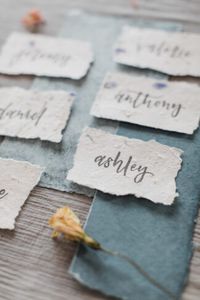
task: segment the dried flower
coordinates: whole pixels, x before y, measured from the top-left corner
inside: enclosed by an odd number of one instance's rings
[[[71,241],[81,242],[81,243],[85,244],[90,247],[95,249],[99,249],[100,248],[100,244],[93,239],[88,235],[86,234],[81,226],[80,221],[79,219],[69,207],[65,207],[58,209],[56,213],[49,219],[49,224],[54,230],[52,234],[53,237],[57,237],[61,234],[63,234],[65,238]]]
[[[22,18],[22,23],[28,30],[32,31],[36,31],[39,27],[45,23],[45,22],[44,18],[39,10],[34,9],[30,11]]]
[[[68,207],[65,207],[58,209],[56,213],[49,219],[49,224],[53,229],[52,237],[57,237],[62,234],[68,240],[78,242],[83,244],[95,250],[102,251],[110,255],[119,257],[127,262],[131,265],[151,283],[163,292],[167,294],[170,298],[175,300],[176,296],[170,291],[159,283],[152,277],[135,261],[131,258],[127,257],[127,256],[115,251],[112,251],[101,246],[102,245],[87,234],[82,227],[79,219],[72,210]]]

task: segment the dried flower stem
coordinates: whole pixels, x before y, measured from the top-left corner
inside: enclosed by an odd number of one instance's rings
[[[158,282],[145,271],[138,263],[129,257],[125,255],[115,251],[112,251],[101,246],[100,247],[98,250],[102,251],[110,255],[118,257],[124,260],[134,267],[139,273],[143,276],[152,284],[160,290],[166,294],[171,298],[169,299],[177,300],[177,297],[170,291]]]

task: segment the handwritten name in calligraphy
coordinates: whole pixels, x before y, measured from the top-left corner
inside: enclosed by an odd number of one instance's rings
[[[154,174],[153,173],[149,171],[147,166],[143,166],[139,164],[134,161],[133,156],[129,156],[129,158],[125,161],[121,158],[120,160],[121,154],[120,150],[116,155],[117,156],[113,157],[105,155],[98,155],[94,160],[98,167],[110,168],[114,168],[114,169],[117,174],[121,174],[120,173],[124,176],[130,176],[130,173],[133,174],[133,181],[138,184],[139,183],[143,181],[146,176],[154,176]]]

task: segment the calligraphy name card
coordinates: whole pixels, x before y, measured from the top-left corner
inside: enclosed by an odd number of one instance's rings
[[[39,138],[42,140],[46,140],[59,143],[62,139],[62,132],[70,115],[71,107],[74,100],[74,94],[61,91],[40,91],[26,90],[17,87],[13,88],[0,88],[0,135],[24,138]]]
[[[154,29],[145,29],[127,26],[125,26],[114,48],[114,60],[118,63],[143,68],[148,68],[172,75],[183,75],[200,76],[200,35],[196,34],[181,32],[170,32]]]
[[[162,203],[168,205],[172,204],[177,195],[176,190],[176,184],[175,179],[181,166],[181,150],[163,145],[153,140],[146,142],[141,140],[128,138],[111,134],[94,128],[86,128],[82,135],[75,156],[73,168],[68,173],[67,179],[79,184],[103,191],[104,192],[117,195],[125,195],[132,194],[139,198],[145,198],[157,203]]]
[[[200,100],[199,102],[200,88],[198,85],[160,80],[152,79],[148,77],[140,76],[129,76],[118,73],[108,73],[105,78],[91,110],[91,114],[96,117],[117,120],[166,130],[179,132],[183,133],[192,134],[199,125],[200,115]]]
[[[15,220],[20,211],[22,206],[27,198],[30,192],[39,181],[43,170],[40,166],[30,164],[30,163],[22,161],[17,161],[8,159],[4,159],[0,158],[0,170],[1,168],[0,177],[0,229],[14,229],[15,224]]]
[[[79,79],[86,75],[91,63],[93,62],[93,54],[91,49],[91,45],[87,42],[69,39],[48,37],[49,36],[19,33],[12,33],[9,37],[1,52],[0,59],[0,73],[13,75],[14,74],[32,74],[40,76],[65,77],[75,79]]]

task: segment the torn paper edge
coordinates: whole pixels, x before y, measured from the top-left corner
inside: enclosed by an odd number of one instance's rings
[[[37,179],[34,184],[33,182],[33,186],[30,190],[27,196],[25,194],[25,199],[23,203],[20,207],[16,216],[13,221],[13,226],[9,228],[5,227],[6,228],[1,227],[0,230],[14,230],[16,225],[16,220],[19,216],[22,209],[24,205],[28,199],[30,195],[33,190],[38,184],[41,178],[42,173],[44,172],[45,168],[35,164],[33,164],[27,161],[16,160],[7,158],[4,158],[0,157],[0,160],[8,161],[13,162],[20,164],[28,165],[29,166],[34,167],[39,171],[40,171],[38,175]]]

